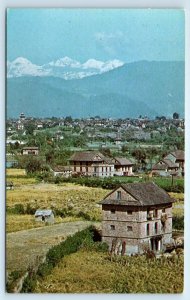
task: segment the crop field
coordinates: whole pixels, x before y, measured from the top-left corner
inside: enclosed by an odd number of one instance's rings
[[[6,206],[8,210],[12,209],[16,206],[21,205],[26,212],[19,212],[19,215],[9,211],[7,214],[6,227],[7,232],[11,232],[21,230],[45,226],[46,225],[34,221],[34,213],[31,213],[31,208],[34,212],[37,208],[46,209],[53,209],[56,215],[55,222],[56,223],[81,220],[81,218],[96,221],[101,221],[101,206],[97,203],[101,200],[111,191],[100,188],[95,188],[69,183],[54,184],[46,183],[37,183],[35,178],[27,178],[22,169],[8,169],[9,175],[14,183],[14,190],[7,190],[6,201]],[[184,212],[183,201],[184,197],[184,193],[170,193],[170,196],[177,200],[174,204],[173,215],[182,216]],[[26,211],[29,206],[30,211]]]
[[[34,293],[181,293],[183,290],[183,255],[176,255],[169,259],[164,257],[157,259],[148,259],[144,256],[132,257],[116,257],[112,259],[105,253],[83,250],[84,249],[63,258],[60,262],[53,270],[51,274],[39,280]]]
[[[42,208],[57,208],[61,209],[64,208],[73,209],[74,211],[79,209],[83,211],[90,209],[94,207],[99,207],[98,202],[110,191],[99,188],[92,188],[80,186],[75,185],[66,183],[67,184],[54,185],[56,184],[31,184],[21,186],[16,189],[7,191],[7,206],[12,207],[16,204],[22,204],[24,207],[28,204]]]
[[[48,225],[47,224],[43,222],[36,222],[34,217],[35,216],[26,214],[22,215],[12,214],[7,214],[6,219],[6,231],[7,233],[20,231],[22,230],[26,230],[34,228],[44,227]],[[55,217],[55,221],[54,224],[57,224],[65,222],[73,222],[82,220],[82,218],[71,216],[70,218],[69,216],[64,218],[59,217]]]
[[[9,176],[26,176],[26,173],[24,169],[20,169],[8,168],[6,171],[6,175]]]
[[[6,231],[9,232],[40,227],[44,226],[46,225],[39,222],[35,222],[34,217],[34,212],[30,212],[38,208],[43,209],[52,209],[56,216],[55,223],[76,221],[83,219],[101,221],[101,208],[98,202],[110,191],[99,188],[93,188],[67,183],[56,185],[58,184],[40,183],[32,184],[30,180],[36,180],[32,178],[18,178],[14,179],[19,181],[13,190],[7,190],[6,199],[7,214],[6,223]],[[17,212],[12,211],[16,206],[21,206],[26,212],[21,211]],[[30,211],[27,211],[29,207]]]

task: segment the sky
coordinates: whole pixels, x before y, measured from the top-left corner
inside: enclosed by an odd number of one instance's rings
[[[26,58],[35,64],[41,65],[66,56],[79,61],[82,63],[91,58],[104,61],[114,59],[118,59],[124,62],[130,62],[143,60],[154,61],[175,61],[184,60],[184,11],[177,9],[109,9],[106,10],[100,9],[24,9],[16,8],[7,10],[7,60],[12,61],[18,57],[22,57]]]

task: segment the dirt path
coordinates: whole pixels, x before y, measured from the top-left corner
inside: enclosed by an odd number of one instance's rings
[[[12,272],[14,270],[27,270],[28,266],[35,264],[38,256],[43,257],[49,249],[54,245],[59,243],[65,239],[68,235],[72,235],[78,231],[80,231],[92,224],[96,224],[94,222],[86,221],[79,221],[73,222],[63,223],[46,227],[27,230],[11,233],[7,234],[6,241],[6,268],[8,272]]]

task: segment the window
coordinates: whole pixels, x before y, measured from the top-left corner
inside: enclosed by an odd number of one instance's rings
[[[132,232],[133,231],[132,226],[127,226],[127,230],[128,232]]]
[[[115,209],[111,209],[111,213],[114,214],[115,214]]]
[[[148,236],[150,233],[150,228],[149,224],[146,225],[146,230]]]
[[[154,211],[154,217],[157,218],[158,216],[158,210],[156,208]]]
[[[115,230],[115,225],[110,225],[110,229],[113,230]]]
[[[162,212],[165,213],[166,209],[164,208],[163,207]]]
[[[117,200],[121,200],[121,191],[117,191]]]
[[[128,215],[132,215],[132,211],[130,210],[128,210],[127,213]]]
[[[156,221],[154,225],[154,231],[156,235],[158,232],[158,223]]]

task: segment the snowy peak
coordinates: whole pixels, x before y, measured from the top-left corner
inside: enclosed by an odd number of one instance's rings
[[[123,65],[124,63],[117,59],[106,61],[105,62],[94,59],[90,59],[83,63],[76,60],[70,58],[66,56],[57,60],[48,63],[40,66],[32,63],[32,62],[25,58],[21,57],[16,58],[13,62],[7,61],[7,77],[10,78],[14,77],[31,76],[49,76],[58,77],[62,78],[66,80],[74,79],[78,79],[110,71]]]
[[[43,67],[36,65],[31,62],[25,58],[19,57],[14,60],[15,61],[9,62],[8,60],[7,65],[7,76],[8,78],[26,76],[44,76],[48,75],[48,71],[43,69]]]

